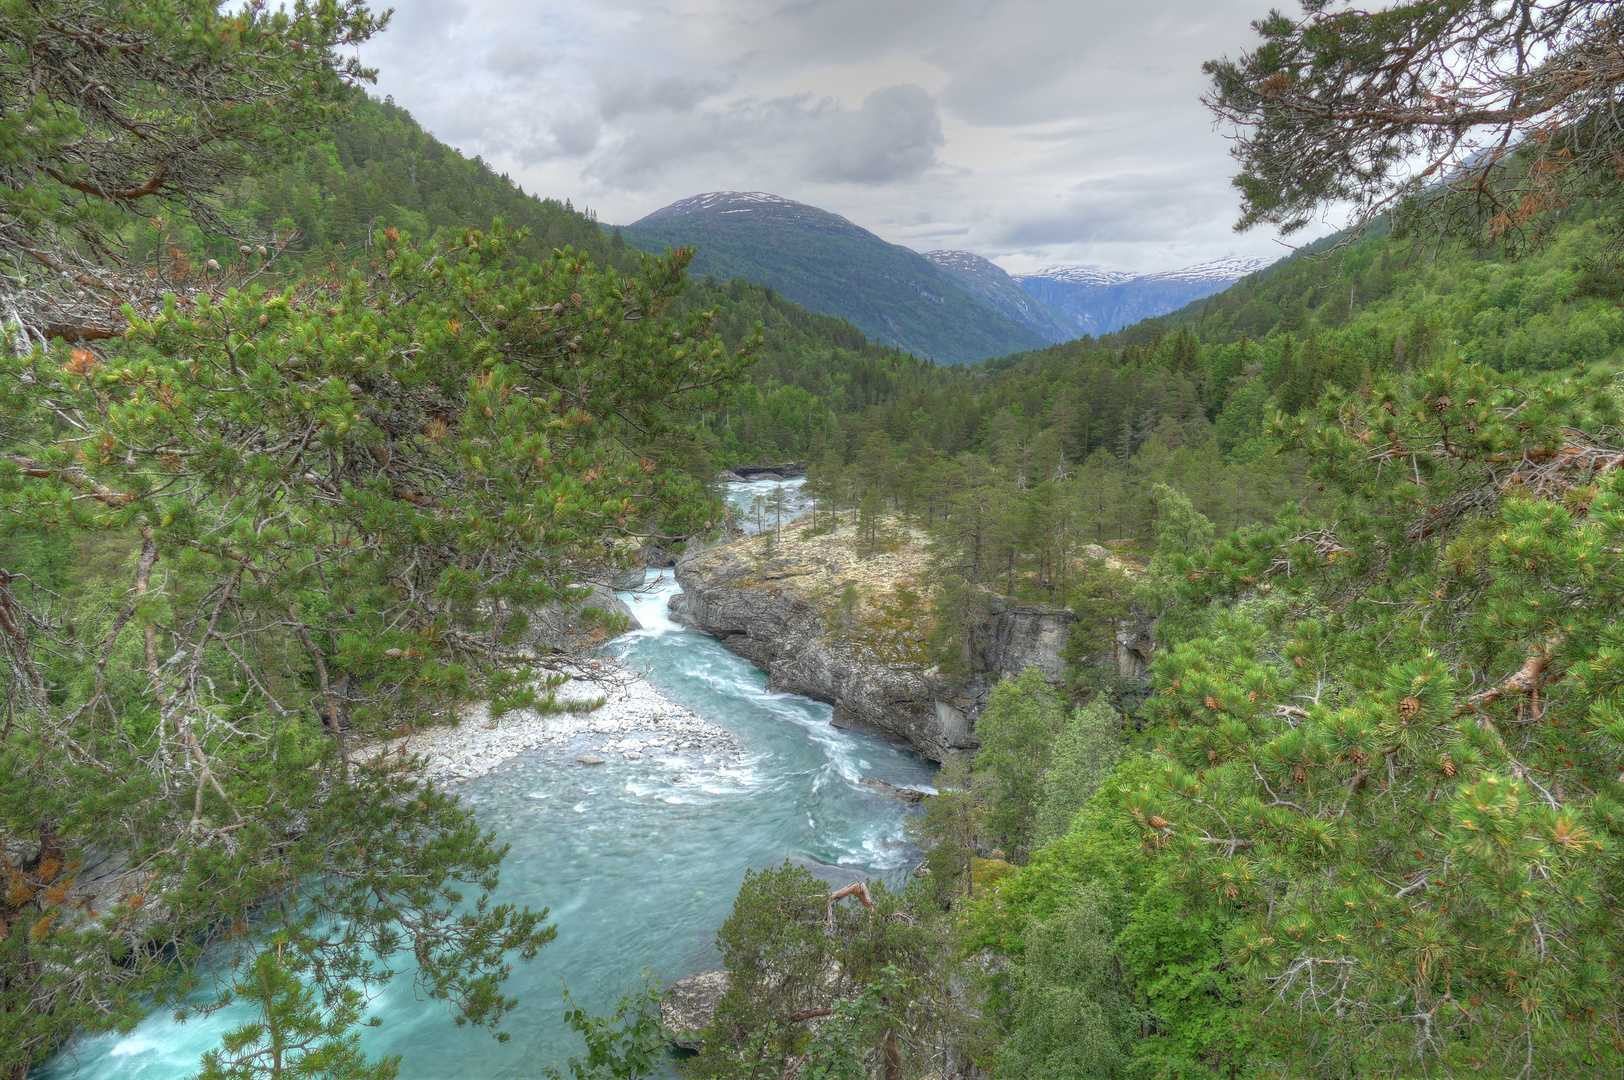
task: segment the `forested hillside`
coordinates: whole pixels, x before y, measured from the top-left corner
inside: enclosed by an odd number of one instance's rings
[[[931,476],[930,449],[960,450],[942,499],[897,492],[895,505],[938,539],[943,598],[963,602],[991,589],[1072,603],[1077,634],[1131,606],[1156,620],[1150,698],[1125,714],[1097,679],[1055,684],[1036,668],[997,684],[976,723],[977,752],[945,766],[916,830],[929,849],[927,880],[902,899],[880,894],[865,930],[841,938],[873,975],[810,1040],[798,1034],[799,1003],[761,974],[788,960],[784,907],[811,894],[790,870],[746,882],[728,930],[750,988],[725,1000],[701,1064],[707,1077],[795,1071],[865,1045],[872,1074],[943,1069],[965,1058],[999,1076],[1059,1078],[1605,1076],[1620,1069],[1624,788],[1618,612],[1624,604],[1624,405],[1615,237],[1619,191],[1615,67],[1592,67],[1616,40],[1596,4],[1551,10],[1515,4],[1496,7],[1324,8],[1262,20],[1256,51],[1210,64],[1213,109],[1237,126],[1243,223],[1299,228],[1330,204],[1355,199],[1359,241],[1295,259],[1180,313],[1109,336],[981,365],[965,382],[914,391],[922,410],[873,408],[813,482],[842,477],[879,534],[884,476]],[[1150,555],[1133,582],[1065,545],[1064,488],[1097,463],[1102,470],[1077,486],[1085,499],[1126,478],[1146,515],[1131,527]],[[1243,491],[1280,469],[1275,495],[1224,521],[1211,508],[1218,483],[1144,468],[1183,455],[1234,470]],[[1508,100],[1532,78],[1548,95],[1464,140],[1484,99]],[[1434,166],[1402,177],[1363,164],[1412,156]],[[736,1025],[748,1015],[766,1035],[751,1043]],[[1529,75],[1529,42],[1551,49]],[[984,1007],[955,1011],[958,993]]]
[[[644,550],[722,533],[719,467],[806,458],[813,515],[781,528],[851,536],[855,560],[880,560],[906,542],[925,568],[884,612],[923,645],[895,661],[950,691],[981,677],[970,642],[997,610],[1076,615],[1056,666],[983,683],[967,752],[947,762],[910,820],[925,866],[897,889],[830,886],[801,865],[750,871],[715,942],[731,974],[686,1074],[708,1080],[922,1080],[982,1076],[1082,1080],[1605,1076],[1624,1067],[1624,771],[1624,399],[1615,373],[1624,342],[1613,241],[1624,136],[1596,119],[1588,90],[1577,114],[1507,132],[1518,151],[1438,172],[1506,205],[1466,227],[1446,182],[1385,204],[1270,129],[1342,107],[1350,70],[1381,80],[1416,35],[1489,42],[1488,63],[1529,32],[1515,5],[1277,16],[1258,26],[1272,47],[1211,66],[1221,106],[1248,120],[1241,189],[1247,219],[1290,227],[1320,203],[1362,193],[1370,229],[1356,243],[1308,252],[1181,312],[1108,335],[946,368],[790,302],[768,284],[687,276],[687,252],[646,256],[569,204],[533,197],[355,88],[368,74],[344,58],[381,26],[365,6],[232,11],[0,0],[0,32],[53,43],[55,98],[21,76],[21,47],[0,49],[0,87],[61,122],[25,126],[4,109],[0,244],[8,331],[0,364],[0,644],[6,712],[0,735],[0,1073],[19,1080],[79,1032],[131,1029],[158,1002],[235,1025],[199,1063],[205,1077],[390,1080],[401,1061],[370,1058],[359,1032],[401,967],[458,1019],[496,1032],[518,1007],[506,980],[557,936],[544,909],[496,902],[504,846],[389,739],[483,717],[585,710],[557,693],[585,669],[537,630],[545,612],[581,616],[597,641],[624,627],[592,585],[640,568]],[[652,987],[603,1020],[568,1006],[589,1054],[566,1065],[575,1080],[647,1076],[669,1067]],[[1580,85],[1617,56],[1614,22],[1544,41],[1596,46],[1551,85]],[[1125,622],[1143,627],[1148,671],[1107,664]],[[823,629],[849,634],[857,583],[841,581]],[[1583,164],[1592,179],[1552,195],[1554,179]],[[1447,113],[1437,72],[1416,99]],[[1400,140],[1419,122],[1410,106],[1390,121]]]
[[[1450,356],[1502,370],[1516,368],[1550,370],[1611,358],[1624,342],[1624,316],[1619,309],[1620,283],[1604,257],[1613,241],[1613,206],[1592,201],[1565,213],[1539,248],[1517,259],[1505,259],[1497,248],[1438,243],[1425,237],[1391,238],[1383,221],[1362,241],[1340,249],[1326,243],[1311,246],[1300,256],[1248,278],[1223,293],[1122,333],[1125,341],[1187,325],[1208,343],[1229,343],[1283,333],[1316,345],[1325,368],[1299,388],[1302,399],[1313,398],[1342,354],[1358,355],[1367,365],[1383,355],[1413,366]]]
[[[891,244],[836,214],[766,193],[717,192],[678,201],[624,228],[627,240],[655,253],[681,244],[695,249],[695,273],[724,279],[742,278],[771,286],[814,311],[836,315],[858,325],[873,338],[945,364],[965,364],[1058,339],[984,301],[978,291],[911,249]]]

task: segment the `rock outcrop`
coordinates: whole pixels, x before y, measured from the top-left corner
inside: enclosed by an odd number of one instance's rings
[[[802,539],[799,526],[784,529],[784,539],[769,546],[766,537],[753,537],[682,556],[674,572],[684,591],[672,608],[674,619],[719,636],[724,646],[769,672],[769,689],[798,693],[833,705],[835,724],[898,737],[935,759],[975,745],[965,741],[970,732],[940,730],[933,701],[923,679],[929,663],[924,647],[930,629],[921,596],[927,567],[921,538],[908,537],[892,551],[857,557],[855,532],[849,527],[831,534]]]
[[[971,625],[968,635],[970,676],[953,679],[933,670],[925,679],[942,729],[971,731],[994,685],[1003,677],[1034,667],[1042,671],[1051,684],[1063,681],[1065,664],[1062,655],[1075,614],[1064,607],[1019,603],[997,595],[984,596],[984,616]]]
[[[921,803],[931,792],[920,789],[895,785],[877,778],[863,777],[858,780],[858,785],[908,803]]]
[[[592,595],[579,601],[548,604],[532,611],[526,644],[540,652],[570,653],[597,646],[625,631],[641,628],[630,608],[602,584],[593,586]]]
[[[729,987],[729,975],[724,969],[694,973],[670,984],[660,1004],[661,1020],[670,1040],[679,1047],[697,1051],[703,1047],[702,1032],[712,1024],[719,1002]]]
[[[757,536],[683,555],[675,572],[684,592],[672,602],[674,619],[718,636],[725,646],[768,672],[770,689],[799,693],[832,704],[835,724],[899,738],[934,760],[978,747],[973,725],[990,686],[1002,676],[1035,665],[1058,683],[1064,669],[1060,654],[1075,616],[1068,609],[987,596],[985,616],[971,633],[972,676],[951,680],[934,669],[925,646],[934,623],[929,604],[931,570],[923,534],[894,525],[879,550],[859,556],[855,531],[848,527],[817,536],[804,535],[804,523],[796,522],[776,544]]]

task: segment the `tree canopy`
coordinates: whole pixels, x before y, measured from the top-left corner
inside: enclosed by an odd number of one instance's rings
[[[641,538],[702,531],[721,516],[689,417],[722,407],[749,355],[723,347],[704,312],[674,313],[689,255],[682,250],[619,275],[566,248],[534,261],[513,254],[525,238],[497,224],[423,244],[392,226],[370,235],[377,261],[267,287],[251,280],[272,255],[249,248],[227,269],[176,250],[138,268],[121,245],[150,205],[188,216],[204,232],[234,227],[222,197],[248,171],[299,152],[366,73],[334,53],[382,24],[361,5],[332,3],[218,12],[211,5],[13,3],[0,21],[6,104],[0,225],[8,332],[0,368],[0,691],[0,1074],[16,1078],[77,1030],[130,1027],[156,999],[207,1011],[237,1000],[253,1008],[203,1063],[205,1076],[393,1076],[394,1061],[369,1061],[357,1045],[369,988],[410,969],[424,992],[494,1033],[515,1002],[501,991],[510,968],[552,940],[545,912],[490,902],[503,851],[455,799],[421,782],[417,761],[379,755],[378,741],[425,724],[456,722],[474,701],[504,710],[558,710],[557,689],[574,672],[529,631],[542,605],[576,607]],[[217,992],[202,994],[205,955]]]
[[[164,258],[136,266],[128,256],[132,216],[183,213],[207,231],[236,238],[241,245],[238,274],[273,257],[276,238],[252,235],[223,212],[223,201],[241,178],[294,157],[342,108],[348,85],[373,76],[342,48],[362,43],[386,23],[361,0],[301,0],[288,10],[257,0],[226,10],[204,0],[6,0],[0,7],[0,221],[0,315],[42,340],[47,337],[105,338],[123,331],[122,306],[130,303],[151,313],[168,293],[218,285],[230,273],[216,262],[193,281],[192,268]]]
[[[1218,59],[1204,65],[1214,82],[1204,101],[1235,132],[1242,210],[1239,228],[1272,223],[1291,233],[1337,205],[1350,205],[1359,228],[1388,210],[1426,207],[1445,228],[1491,240],[1522,238],[1582,195],[1610,196],[1619,192],[1618,156],[1624,146],[1618,103],[1624,68],[1619,47],[1624,28],[1618,4],[1604,0],[1422,0],[1368,9],[1330,0],[1304,0],[1302,17],[1291,18],[1277,10],[1253,25],[1263,42],[1237,59]]]

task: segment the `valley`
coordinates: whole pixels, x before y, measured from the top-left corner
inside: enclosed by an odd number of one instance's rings
[[[0,0],[0,1026],[3,1080],[565,1080],[1105,1080],[1608,1076],[1623,1068],[1624,652],[1624,281],[1614,25],[1597,4],[1280,12],[1251,26],[1248,49],[1196,65],[1205,91],[1146,97],[1224,17],[1192,9],[1147,63],[1137,8],[1078,25],[1132,65],[1012,60],[1002,38],[1062,37],[1060,13],[908,16],[900,68],[847,66],[861,44],[827,4],[775,9],[771,26],[723,6],[677,26],[656,10],[571,12],[545,55],[483,10],[402,8],[401,52],[372,50],[392,17],[357,0],[289,8]],[[1195,180],[1202,149],[1149,118],[1186,107],[1226,135],[1233,173]],[[492,103],[434,134],[389,94],[410,85]],[[433,47],[472,72],[449,82],[437,61],[391,89],[365,64]],[[1321,236],[1277,260],[1208,212],[1227,181],[1242,230]],[[879,50],[899,12],[879,6],[861,27]],[[1131,115],[1088,78],[1140,92]],[[572,176],[576,202],[529,193]],[[974,49],[937,47],[950,23]]]

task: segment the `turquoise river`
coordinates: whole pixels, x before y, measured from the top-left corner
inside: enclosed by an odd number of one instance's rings
[[[421,999],[408,976],[399,977],[372,1001],[371,1014],[384,1022],[363,1037],[370,1053],[402,1055],[401,1080],[533,1078],[582,1048],[563,1020],[562,985],[593,1012],[607,1013],[646,968],[667,981],[719,963],[713,940],[747,868],[775,865],[788,858],[838,866],[893,880],[904,876],[918,855],[905,839],[903,805],[856,785],[863,775],[905,785],[929,785],[935,766],[907,749],[830,726],[830,706],[799,696],[766,691],[766,676],[707,635],[680,627],[667,618],[667,601],[679,590],[667,571],[642,592],[622,594],[643,626],[616,642],[621,657],[668,697],[736,735],[746,750],[745,762],[673,761],[672,754],[587,767],[545,760],[545,751],[530,752],[459,788],[463,798],[512,850],[504,864],[498,899],[549,908],[559,936],[533,962],[516,966],[507,990],[522,1002],[504,1024],[512,1039],[500,1044],[485,1032],[456,1027],[446,1004]],[[167,1011],[154,1012],[130,1034],[81,1037],[30,1080],[181,1080],[197,1073],[200,1055],[243,1018],[230,1011],[178,1025]],[[774,483],[729,484],[728,497],[747,516],[750,503]],[[668,779],[679,768],[689,782],[674,786]]]

